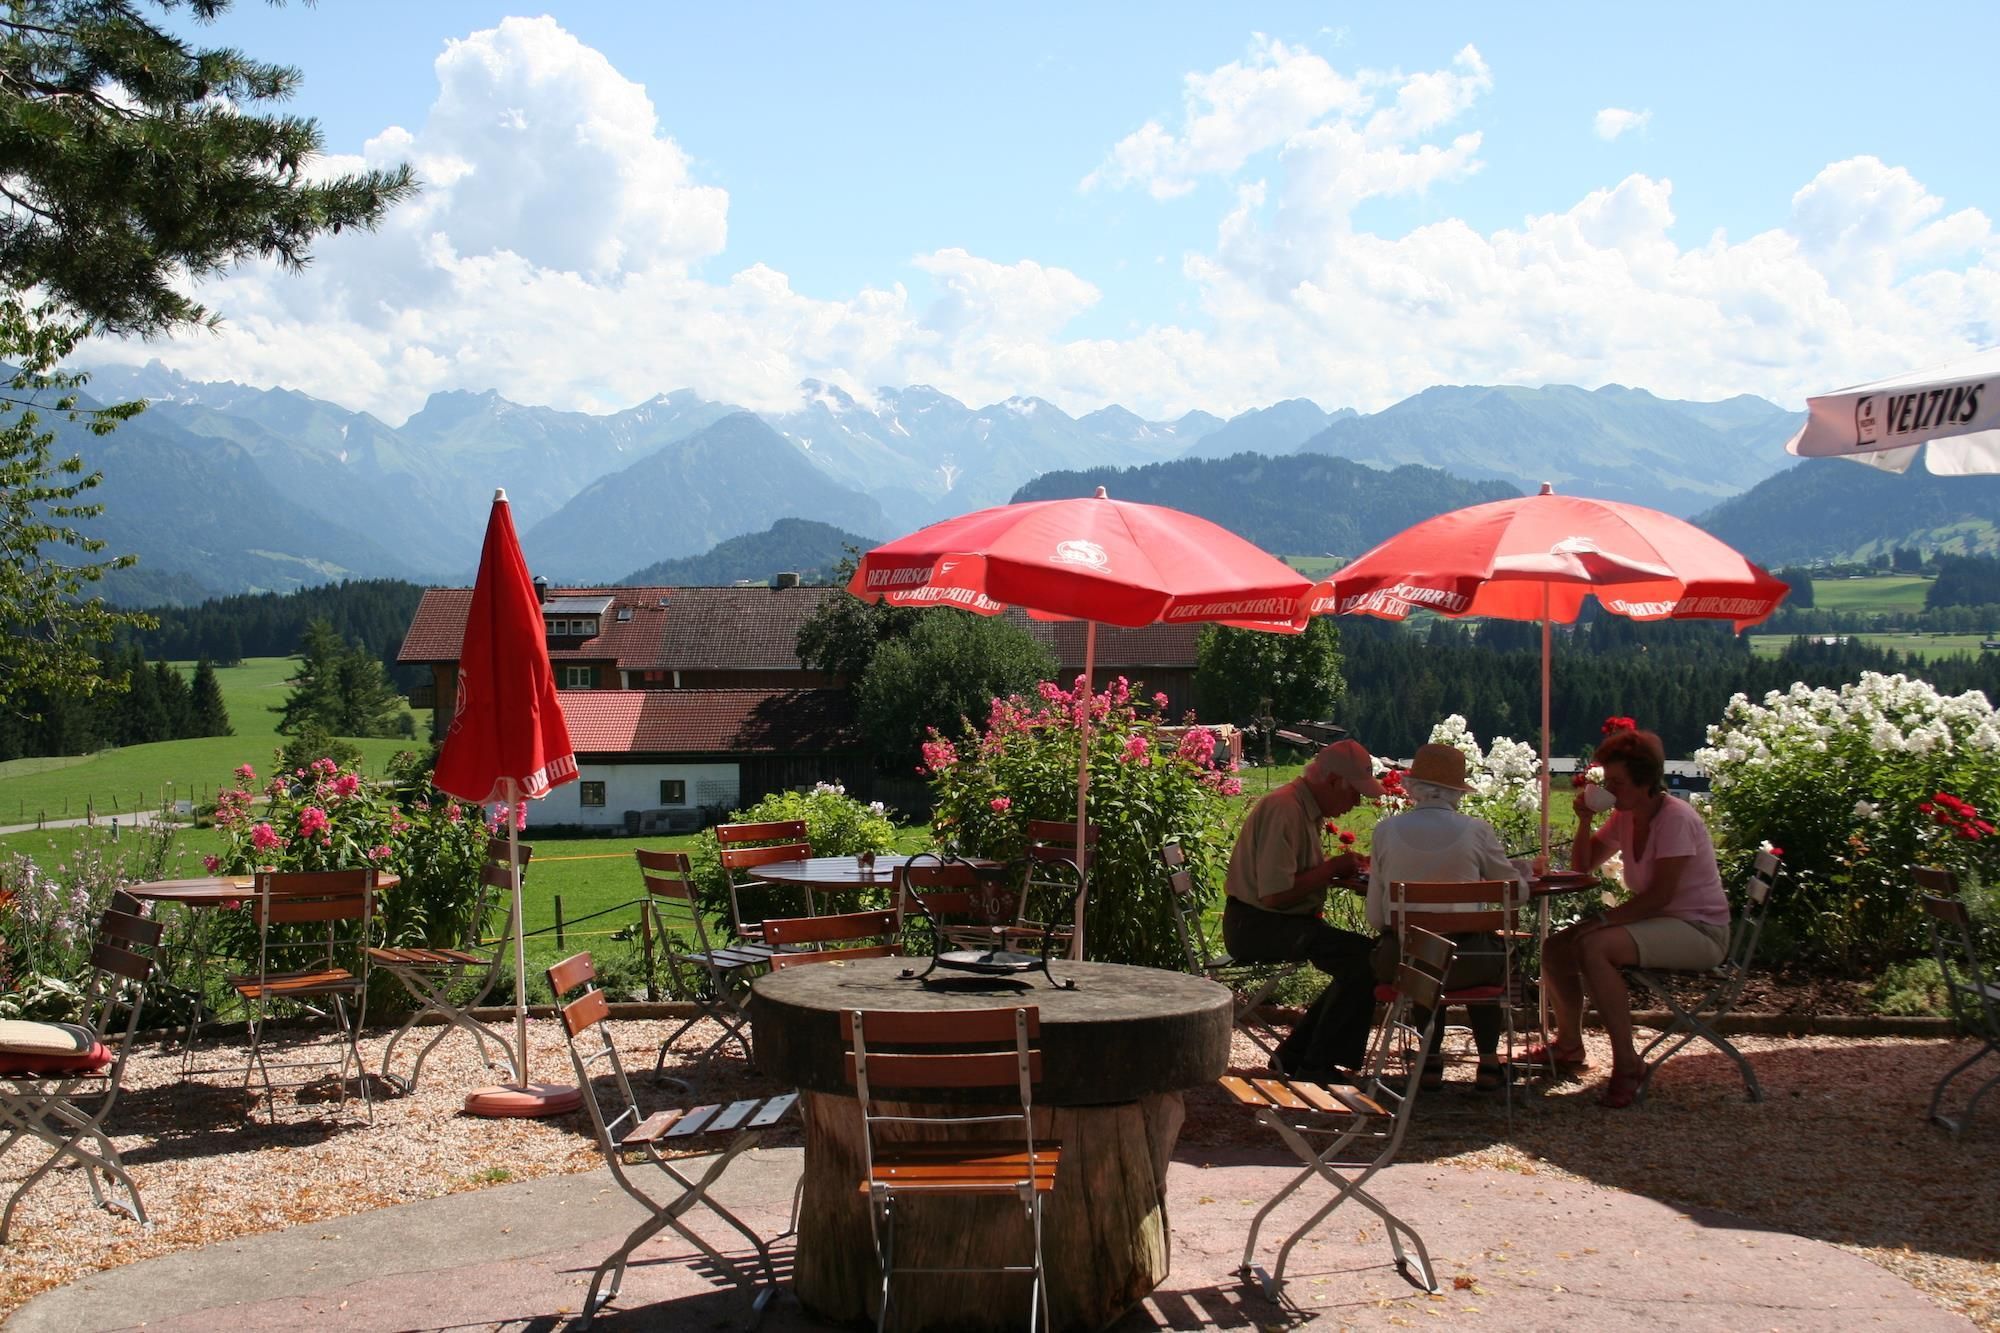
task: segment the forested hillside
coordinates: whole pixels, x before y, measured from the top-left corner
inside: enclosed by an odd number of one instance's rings
[[[135,633],[131,638],[149,660],[191,660],[207,657],[219,663],[233,663],[245,657],[286,656],[298,651],[311,621],[325,619],[345,642],[356,643],[390,667],[423,591],[419,585],[398,580],[366,580],[316,586],[289,593],[242,594],[210,600],[194,607],[153,609],[159,628]]]
[[[1386,471],[1322,453],[1278,456],[1242,455],[1220,459],[1191,458],[1125,469],[1109,468],[1043,474],[1019,490],[1014,500],[1037,500],[1089,496],[1102,485],[1113,498],[1170,506],[1203,516],[1275,555],[1356,555],[1415,522],[1462,506],[1511,497],[1519,493],[1503,482],[1470,482],[1434,468],[1407,466]]]
[[[827,583],[849,546],[864,550],[876,542],[829,524],[798,518],[779,519],[766,531],[728,539],[702,555],[660,561],[632,573],[619,582],[629,586],[722,586],[748,580],[766,582],[781,572],[797,572],[806,583]]]

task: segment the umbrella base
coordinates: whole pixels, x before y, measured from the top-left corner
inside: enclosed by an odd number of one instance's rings
[[[466,1097],[464,1110],[471,1115],[495,1118],[542,1118],[573,1112],[581,1107],[581,1092],[573,1087],[535,1083],[523,1085],[497,1085],[478,1089]]]

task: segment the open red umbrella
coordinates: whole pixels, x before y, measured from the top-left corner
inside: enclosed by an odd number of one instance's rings
[[[1087,620],[1084,680],[1092,688],[1096,623],[1135,627],[1161,622],[1212,622],[1276,632],[1298,633],[1305,623],[1300,604],[1311,582],[1257,547],[1206,519],[1166,507],[1110,500],[1101,486],[1093,497],[1019,503],[990,508],[943,521],[867,552],[847,588],[857,597],[907,606],[946,605],[990,616],[1017,605],[1038,620]],[[1083,847],[1088,785],[1089,717],[1081,718],[1077,813],[1078,847]],[[1082,958],[1086,891],[1078,894],[1071,956]]]
[[[1706,532],[1669,515],[1631,504],[1556,495],[1546,483],[1537,495],[1473,506],[1420,522],[1378,545],[1314,589],[1306,605],[1311,613],[1367,614],[1398,621],[1419,609],[1446,615],[1542,621],[1541,843],[1544,856],[1548,845],[1550,710],[1550,624],[1574,622],[1586,597],[1594,595],[1605,609],[1635,620],[1703,618],[1731,620],[1738,632],[1772,615],[1789,586]]]
[[[475,803],[505,803],[510,853],[518,847],[521,804],[578,777],[578,768],[559,702],[547,650],[540,604],[519,546],[504,489],[495,493],[459,657],[453,717],[442,743],[432,783],[441,790]],[[468,1096],[466,1109],[474,1114],[536,1116],[564,1113],[580,1103],[577,1089],[527,1083],[527,1017],[520,861],[510,854],[514,938],[518,1084],[482,1089]]]

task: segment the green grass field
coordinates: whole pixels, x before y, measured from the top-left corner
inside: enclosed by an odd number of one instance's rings
[[[1813,579],[1815,605],[1817,609],[1857,613],[1918,613],[1923,611],[1926,593],[1932,580],[1912,575],[1884,575],[1853,579]]]
[[[1343,566],[1347,561],[1342,558],[1323,556],[1285,556],[1283,561],[1308,578],[1316,580],[1326,578]]]
[[[101,817],[160,808],[163,801],[211,799],[218,783],[227,783],[234,768],[248,761],[262,772],[269,769],[273,752],[286,742],[275,730],[277,715],[270,709],[283,703],[296,661],[290,658],[257,658],[216,672],[235,735],[164,742],[106,750],[90,756],[18,760],[0,765],[0,824],[28,823],[45,813],[48,818],[82,817],[90,807]],[[378,772],[397,751],[421,745],[411,739],[355,739],[368,770]],[[193,663],[179,663],[184,674],[192,675]]]
[[[1956,654],[1979,654],[1983,636],[1976,634],[1901,633],[1865,633],[1846,636],[1870,646],[1914,654],[1927,661]],[[1760,657],[1774,658],[1780,655],[1796,636],[1788,634],[1753,634],[1749,636],[1753,653]]]

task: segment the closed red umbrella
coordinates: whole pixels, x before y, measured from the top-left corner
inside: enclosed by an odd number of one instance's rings
[[[559,702],[547,650],[540,604],[519,546],[504,489],[495,494],[460,651],[453,717],[442,743],[432,782],[441,790],[475,803],[505,802],[510,852],[517,848],[521,804],[578,777],[578,768]],[[517,1074],[524,1082],[479,1090],[467,1097],[467,1110],[475,1114],[527,1116],[552,1115],[572,1110],[580,1103],[577,1089],[528,1083],[521,875],[518,856],[510,856],[516,980]]]
[[[1094,497],[1009,504],[948,519],[871,550],[861,560],[847,589],[857,597],[907,606],[951,606],[989,616],[1017,605],[1037,620],[1086,620],[1085,683],[1092,682],[1096,623],[1135,627],[1158,623],[1208,622],[1294,634],[1304,627],[1301,602],[1311,582],[1248,541],[1205,519],[1163,506],[1111,500],[1100,486]],[[1083,846],[1088,784],[1088,712],[1080,721],[1077,828],[1079,849]],[[1079,892],[1071,956],[1082,957],[1085,893]]]
[[[1550,623],[1573,623],[1587,597],[1594,595],[1606,610],[1637,620],[1706,618],[1728,620],[1740,631],[1769,617],[1789,590],[1789,586],[1708,533],[1669,515],[1635,505],[1554,494],[1546,483],[1538,495],[1473,506],[1420,522],[1378,545],[1314,589],[1306,605],[1311,613],[1367,614],[1398,621],[1423,608],[1445,615],[1542,621],[1542,851],[1548,852],[1548,804]]]

